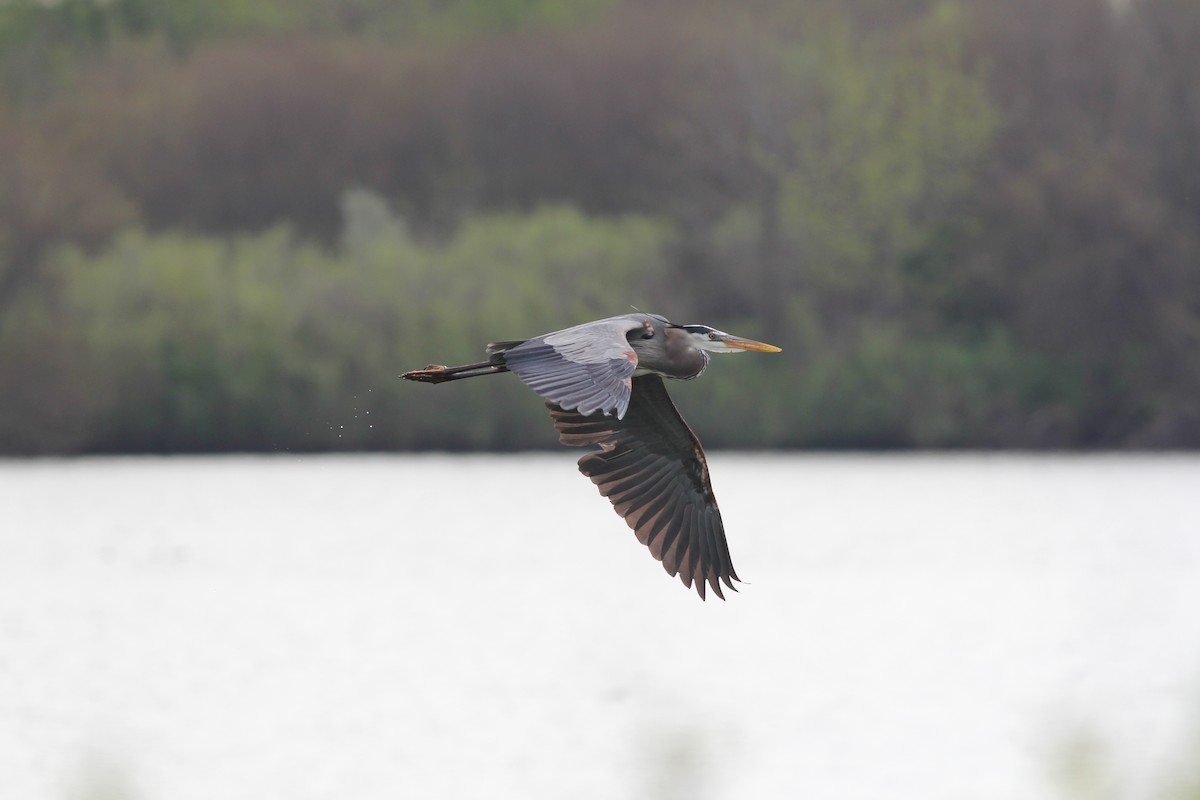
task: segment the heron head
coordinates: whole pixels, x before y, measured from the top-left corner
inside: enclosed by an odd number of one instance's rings
[[[678,326],[687,332],[692,346],[700,350],[717,353],[730,353],[750,351],[775,353],[781,352],[781,348],[758,341],[737,336],[703,325],[692,324]]]

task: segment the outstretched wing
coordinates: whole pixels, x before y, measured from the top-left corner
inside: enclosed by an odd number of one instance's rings
[[[660,376],[648,375],[632,378],[632,395],[624,419],[566,410],[560,405],[548,403],[561,443],[571,446],[599,445],[599,450],[582,456],[578,463],[581,472],[589,477],[670,575],[678,575],[688,588],[694,584],[702,599],[705,595],[705,582],[723,599],[720,581],[736,591],[731,581],[738,580],[732,564],[717,503],[712,491],[706,461],[700,444],[672,402]]]
[[[618,418],[624,418],[630,401],[631,383],[638,359],[627,338],[630,332],[641,329],[652,317],[642,314],[631,314],[588,323],[531,339],[514,346],[510,343],[496,343],[489,347],[518,378],[545,399],[564,409],[575,410],[585,416],[600,412],[606,415],[615,412]]]

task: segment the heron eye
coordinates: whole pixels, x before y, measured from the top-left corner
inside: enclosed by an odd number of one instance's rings
[[[714,332],[710,332],[708,336],[709,340],[716,340],[718,337],[716,333]]]

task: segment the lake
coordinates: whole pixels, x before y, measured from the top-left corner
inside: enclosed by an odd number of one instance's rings
[[[1112,798],[1164,796],[1200,747],[1200,457],[1179,455],[711,455],[710,464],[741,586],[727,601],[703,601],[661,570],[565,453],[531,455],[148,458],[0,461],[0,797],[27,800],[203,800],[444,798],[955,798],[1036,800],[1101,786]]]

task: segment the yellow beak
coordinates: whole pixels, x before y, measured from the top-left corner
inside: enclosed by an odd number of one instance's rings
[[[774,353],[781,352],[781,348],[768,344],[754,340],[731,335],[726,335],[722,340],[723,343],[731,347],[749,351],[769,353]]]

